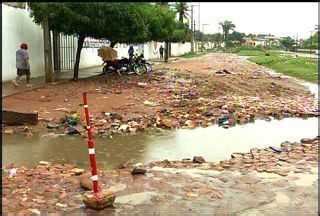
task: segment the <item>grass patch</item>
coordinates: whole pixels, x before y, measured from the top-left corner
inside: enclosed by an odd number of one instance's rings
[[[301,79],[311,82],[318,83],[318,67],[316,59],[311,59],[304,57],[298,57],[296,58],[289,55],[284,55],[279,52],[279,50],[265,50],[261,48],[255,47],[236,47],[238,48],[233,48],[231,52],[237,54],[241,56],[250,56],[249,60],[258,64],[265,66],[283,74]]]
[[[280,73],[308,81],[316,83],[318,82],[318,69],[317,60],[303,57],[299,57],[295,58],[290,56],[283,56],[274,53],[269,56],[267,56],[263,55],[250,57],[249,60],[261,65],[268,67]]]
[[[194,53],[196,52],[191,52],[184,54],[179,57],[188,58],[198,57],[206,54],[209,52]]]

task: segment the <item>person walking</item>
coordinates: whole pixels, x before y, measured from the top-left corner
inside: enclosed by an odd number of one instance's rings
[[[13,80],[13,84],[16,86],[20,86],[18,82],[21,81],[22,76],[25,75],[26,75],[26,79],[27,87],[31,87],[30,80],[30,66],[29,61],[28,46],[26,43],[22,43],[20,46],[20,50],[19,48],[16,52],[16,60],[17,76],[15,80]]]
[[[160,59],[164,59],[163,58],[164,49],[162,45],[161,45],[159,49],[160,57]]]
[[[134,54],[134,50],[133,46],[130,46],[128,51],[129,59],[131,60],[133,58]]]

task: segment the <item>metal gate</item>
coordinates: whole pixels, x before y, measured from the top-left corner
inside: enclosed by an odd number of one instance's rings
[[[71,70],[73,69],[76,56],[77,41],[77,37],[73,36],[65,35],[61,33],[54,33],[53,36],[54,66],[54,70],[58,72],[58,71],[62,71]]]

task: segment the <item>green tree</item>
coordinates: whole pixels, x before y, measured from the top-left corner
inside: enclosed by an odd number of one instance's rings
[[[220,22],[219,24],[222,28],[223,34],[223,38],[226,43],[228,40],[228,36],[230,31],[234,29],[236,27],[231,21],[225,20],[224,22]]]
[[[167,8],[163,8],[147,3],[108,3],[104,2],[94,3],[76,3],[68,2],[66,3],[31,3],[30,6],[32,11],[31,15],[36,23],[41,24],[46,16],[48,17],[50,30],[54,30],[69,35],[76,35],[78,38],[78,43],[74,68],[74,75],[73,79],[77,80],[78,76],[80,57],[84,41],[86,37],[105,38],[111,41],[111,47],[118,43],[140,43],[150,41],[156,39],[168,40],[173,34],[176,23],[174,13]]]
[[[319,32],[315,32],[314,34],[307,39],[303,41],[303,48],[310,49],[310,48],[313,49],[318,49],[318,44]]]
[[[221,43],[223,42],[223,35],[220,33],[214,33],[216,34],[212,34],[211,39],[212,42],[214,42],[214,46],[217,47],[221,47]]]
[[[280,40],[280,44],[287,50],[291,50],[292,49],[294,44],[295,44],[295,40],[288,36],[289,37],[285,37]]]
[[[179,16],[179,20],[182,24],[184,21],[184,19],[188,20],[189,14],[189,7],[187,3],[188,2],[177,2],[175,5],[175,9]]]
[[[229,40],[233,42],[239,43],[240,45],[245,42],[244,37],[245,37],[245,33],[241,33],[236,31],[233,31],[229,36]]]

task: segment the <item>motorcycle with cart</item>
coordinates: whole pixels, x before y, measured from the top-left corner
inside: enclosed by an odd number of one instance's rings
[[[98,50],[98,56],[102,57],[104,67],[103,68],[103,73],[106,74],[114,72],[116,72],[120,75],[123,73],[141,75],[145,73],[149,73],[152,72],[152,65],[145,60],[143,54],[139,55],[137,55],[137,54],[130,58],[125,58],[117,59],[117,51],[110,47],[103,47]]]

